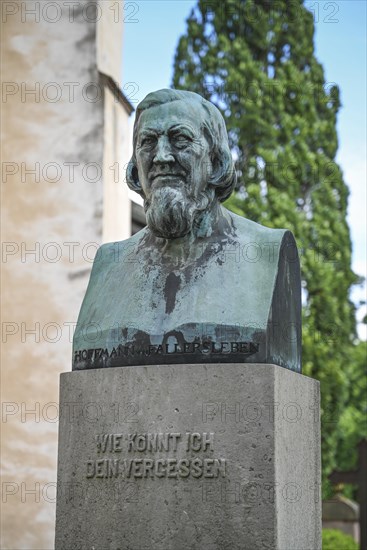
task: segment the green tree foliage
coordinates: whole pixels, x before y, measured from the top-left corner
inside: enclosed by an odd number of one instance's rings
[[[355,333],[355,310],[349,298],[350,287],[357,280],[351,269],[351,245],[349,229],[346,220],[348,193],[341,170],[335,161],[338,144],[336,122],[340,102],[338,86],[325,83],[324,71],[314,54],[314,29],[313,14],[306,9],[302,0],[199,0],[187,21],[187,33],[180,38],[174,64],[173,88],[196,91],[218,106],[226,120],[231,146],[238,165],[238,189],[226,204],[233,211],[269,227],[291,229],[297,239],[301,257],[303,283],[303,373],[320,380],[322,396],[322,443],[324,478],[337,466],[335,456],[340,430],[340,417],[348,398],[348,380]]]
[[[362,438],[367,440],[367,341],[360,341],[354,348],[350,360],[348,371],[349,395],[348,401],[340,416],[340,428],[338,446],[338,467],[341,471],[354,469],[358,466],[357,445]]]

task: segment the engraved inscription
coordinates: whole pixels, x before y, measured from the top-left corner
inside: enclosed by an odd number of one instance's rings
[[[152,459],[148,458],[140,459],[135,458],[122,460],[118,459],[105,459],[91,460],[87,461],[87,478],[116,478],[121,476],[125,478],[145,478],[149,477],[186,478],[190,476],[197,478],[203,477],[210,478],[225,477],[226,473],[226,463],[225,459],[200,458],[186,459],[169,458],[165,459]]]
[[[105,479],[122,477],[127,479],[152,478],[217,478],[226,476],[226,460],[222,458],[214,458],[210,456],[197,456],[199,452],[210,454],[214,452],[214,433],[187,432],[182,434],[178,432],[169,432],[165,433],[130,433],[96,434],[95,439],[95,445],[98,455],[107,454],[112,456],[88,460],[86,464],[86,478],[97,478]],[[116,458],[116,453],[145,453],[144,457],[125,458],[120,454]],[[160,456],[156,457],[154,453],[172,453],[177,456],[164,457]],[[182,453],[192,453],[192,456],[182,457]]]
[[[176,343],[171,346],[169,344],[151,345],[144,347],[136,345],[123,345],[119,344],[110,351],[106,348],[98,348],[74,350],[74,362],[86,361],[90,361],[94,362],[105,359],[116,359],[119,357],[136,356],[167,355],[198,354],[202,355],[219,354],[238,354],[251,355],[259,352],[260,347],[260,343],[249,341],[226,341],[217,343],[203,341],[202,343],[192,342],[186,342],[181,345]]]

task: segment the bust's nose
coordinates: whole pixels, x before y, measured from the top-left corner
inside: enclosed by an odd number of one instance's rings
[[[166,163],[171,163],[175,161],[172,151],[171,145],[169,141],[167,136],[162,135],[158,138],[158,142],[157,142],[155,154],[153,160],[153,164]]]

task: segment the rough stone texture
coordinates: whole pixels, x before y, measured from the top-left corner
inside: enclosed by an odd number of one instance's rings
[[[316,550],[321,548],[319,385],[316,381],[275,365],[263,364],[204,364],[127,367],[74,372],[61,375],[61,417],[59,438],[58,492],[56,530],[56,549],[164,550],[211,549],[245,550],[268,549]],[[129,434],[136,434],[133,445],[145,447],[146,439],[138,434],[174,434],[168,451],[128,450]],[[115,434],[115,441],[107,440],[107,450],[98,452],[95,435]],[[190,459],[188,477],[185,470],[176,460]],[[201,438],[190,435],[193,445],[186,451],[186,434],[201,434]],[[146,475],[142,478],[143,458],[146,462]],[[167,459],[173,459],[169,478]],[[129,474],[130,459],[138,459],[132,466]],[[206,461],[200,473],[199,460]],[[98,467],[100,477],[94,476]],[[204,446],[204,438],[211,442]]]

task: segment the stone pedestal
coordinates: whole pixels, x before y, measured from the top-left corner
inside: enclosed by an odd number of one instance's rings
[[[201,364],[109,368],[61,374],[61,378],[56,546],[56,550],[119,550],[244,550],[269,549],[316,550],[321,548],[319,387],[316,381],[281,367],[267,364]]]

